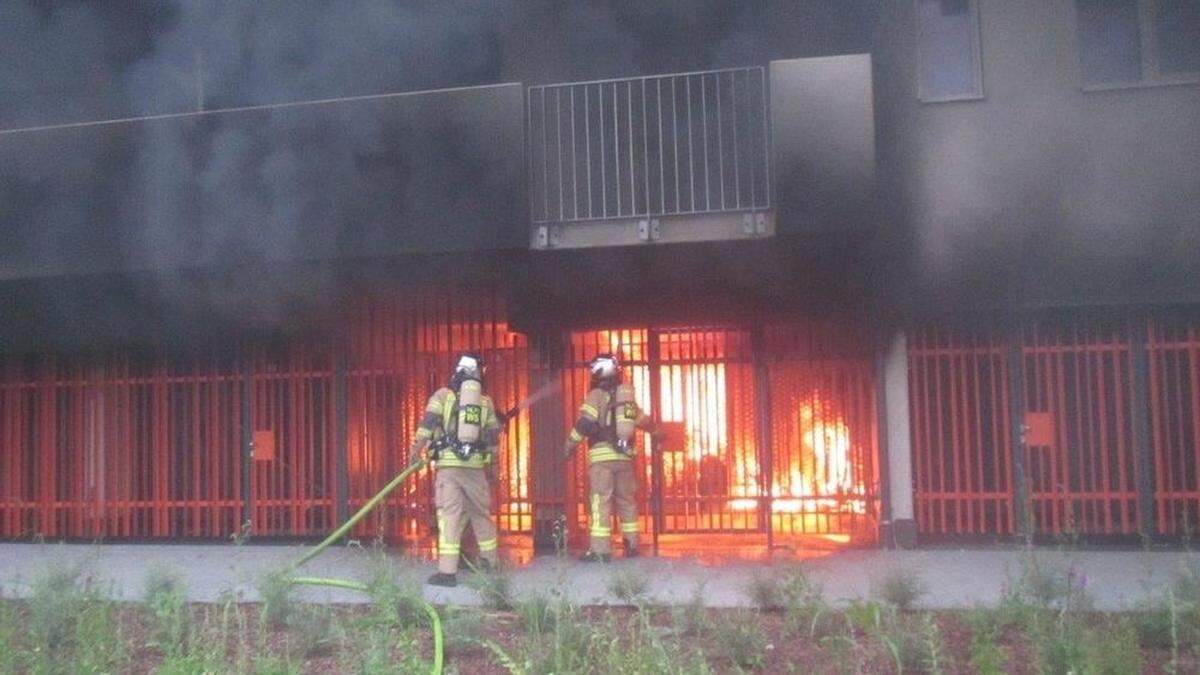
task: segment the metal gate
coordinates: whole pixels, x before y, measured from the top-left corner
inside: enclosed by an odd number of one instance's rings
[[[1135,534],[1137,530],[1137,487],[1132,426],[1131,369],[1129,327],[1124,321],[1058,323],[1044,320],[1025,329],[1022,350],[1026,425],[1030,427],[1025,460],[1029,488],[1030,514],[1034,534]],[[1037,414],[1046,416],[1039,423]]]
[[[943,327],[931,327],[912,333],[909,342],[909,382],[913,460],[915,515],[920,533],[934,535],[1014,534],[1016,530],[1013,496],[1010,401],[1006,343],[991,331]]]
[[[1159,534],[1194,537],[1200,518],[1200,319],[1193,315],[1166,318],[1150,323],[1148,342],[1151,424],[1154,453],[1156,524]]]
[[[1058,316],[1027,321],[1016,328],[931,326],[913,333],[909,353],[916,517],[920,533],[927,535],[1084,535],[1129,536],[1138,534],[1147,514],[1140,511],[1157,494],[1157,530],[1164,534],[1177,534],[1197,496],[1194,424],[1195,377],[1192,338],[1194,325],[1132,315],[1106,319]],[[1138,397],[1139,368],[1149,363],[1145,397]],[[1152,436],[1139,436],[1138,417],[1149,417]],[[1019,473],[1013,452],[1019,441],[1024,470]],[[1025,504],[1018,503],[1019,478],[1025,483]],[[1018,520],[1022,510],[1029,516],[1026,531]],[[1156,476],[1140,475],[1141,467],[1152,467]]]
[[[429,395],[446,382],[457,355],[464,350],[480,353],[487,364],[486,389],[500,411],[509,410],[529,396],[529,355],[524,337],[509,330],[502,300],[494,294],[465,291],[426,290],[398,298],[368,298],[352,310],[346,334],[347,476],[350,511],[360,507],[405,466],[407,450]],[[529,412],[523,409],[505,428],[497,461],[499,481],[492,495],[501,532],[522,533],[533,530],[529,474],[530,447]],[[432,471],[425,470],[396,490],[387,501],[356,528],[356,535],[365,538],[418,538],[428,536],[433,514]]]
[[[851,323],[814,322],[769,326],[763,332],[763,368],[767,374],[769,406],[770,482],[763,492],[770,495],[771,532],[781,535],[834,535],[865,543],[876,539],[878,519],[878,436],[875,381],[870,343],[862,329]]]
[[[51,537],[202,538],[225,539],[236,533],[260,536],[316,536],[331,530],[339,518],[359,507],[403,467],[408,444],[428,395],[445,381],[456,354],[464,349],[480,352],[489,364],[487,390],[502,411],[527,398],[530,365],[524,338],[508,330],[502,302],[493,294],[460,289],[416,289],[401,299],[363,298],[336,335],[290,337],[169,354],[155,350],[0,358],[0,538]],[[502,479],[495,493],[495,510],[503,532],[531,531],[529,414],[525,410],[508,425],[497,461]],[[416,537],[427,534],[432,502],[430,475],[425,472],[405,485],[354,532],[360,538]]]
[[[336,451],[334,438],[332,389],[333,381],[332,356],[326,340],[313,344],[298,342],[258,347],[251,350],[248,362],[251,391],[251,417],[253,445],[250,479],[251,533],[263,536],[309,536],[330,531],[335,525],[336,510],[333,456]]]
[[[241,448],[242,391],[235,359],[226,354],[174,355],[128,352],[79,356],[39,356],[6,359],[0,384],[0,537],[98,538],[113,537],[222,537],[237,531],[241,522],[243,502]]]
[[[857,350],[853,332],[818,323],[765,328],[760,340],[747,330],[719,328],[620,329],[571,333],[567,367],[564,371],[565,424],[572,424],[587,387],[586,363],[599,352],[619,353],[637,390],[638,400],[675,439],[647,452],[649,439],[641,439],[635,468],[640,478],[638,498],[642,531],[660,534],[747,533],[793,535],[818,534],[873,540],[877,508],[877,441],[873,373],[868,351]],[[579,452],[568,470],[567,510],[574,533],[582,534],[587,521],[586,458]]]

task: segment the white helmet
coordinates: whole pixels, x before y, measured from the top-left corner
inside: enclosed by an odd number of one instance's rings
[[[591,361],[589,368],[592,378],[597,381],[608,381],[615,382],[619,376],[620,370],[620,364],[616,356],[609,354],[600,354]]]
[[[462,354],[458,360],[451,377],[451,387],[457,389],[461,382],[468,379],[479,380],[481,381],[484,373],[484,365],[481,358],[472,354]]]

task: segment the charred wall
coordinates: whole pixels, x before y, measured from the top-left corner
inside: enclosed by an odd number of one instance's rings
[[[248,110],[194,114],[132,122],[0,134],[0,279],[309,261],[506,248],[524,243],[523,93],[520,86],[510,85]]]

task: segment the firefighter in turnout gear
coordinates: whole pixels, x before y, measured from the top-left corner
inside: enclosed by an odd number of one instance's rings
[[[635,429],[642,429],[657,435],[651,420],[637,405],[632,386],[621,382],[621,367],[615,356],[603,353],[590,362],[591,384],[566,444],[565,452],[570,456],[584,439],[588,439],[590,549],[580,560],[587,562],[611,560],[612,509],[615,502],[626,557],[637,557],[638,527],[635,496],[637,483],[635,473]]]
[[[448,386],[440,388],[430,397],[409,453],[415,462],[428,447],[435,467],[435,499],[438,533],[438,570],[427,582],[439,586],[456,586],[462,534],[469,523],[479,546],[481,568],[487,569],[495,566],[497,557],[497,529],[491,518],[491,478],[493,457],[497,447],[501,427],[491,399],[482,392],[483,362],[475,355],[462,355],[458,361]]]

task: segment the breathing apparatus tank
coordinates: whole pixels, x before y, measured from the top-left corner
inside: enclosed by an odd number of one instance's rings
[[[616,440],[617,449],[627,455],[632,455],[634,450],[636,425],[638,413],[633,386],[627,383],[622,383],[616,387],[614,395],[614,409]]]
[[[479,379],[469,378],[461,381],[458,389],[456,431],[457,442],[454,447],[454,453],[464,460],[468,458],[478,449],[482,435],[483,416],[482,395],[482,384]]]

